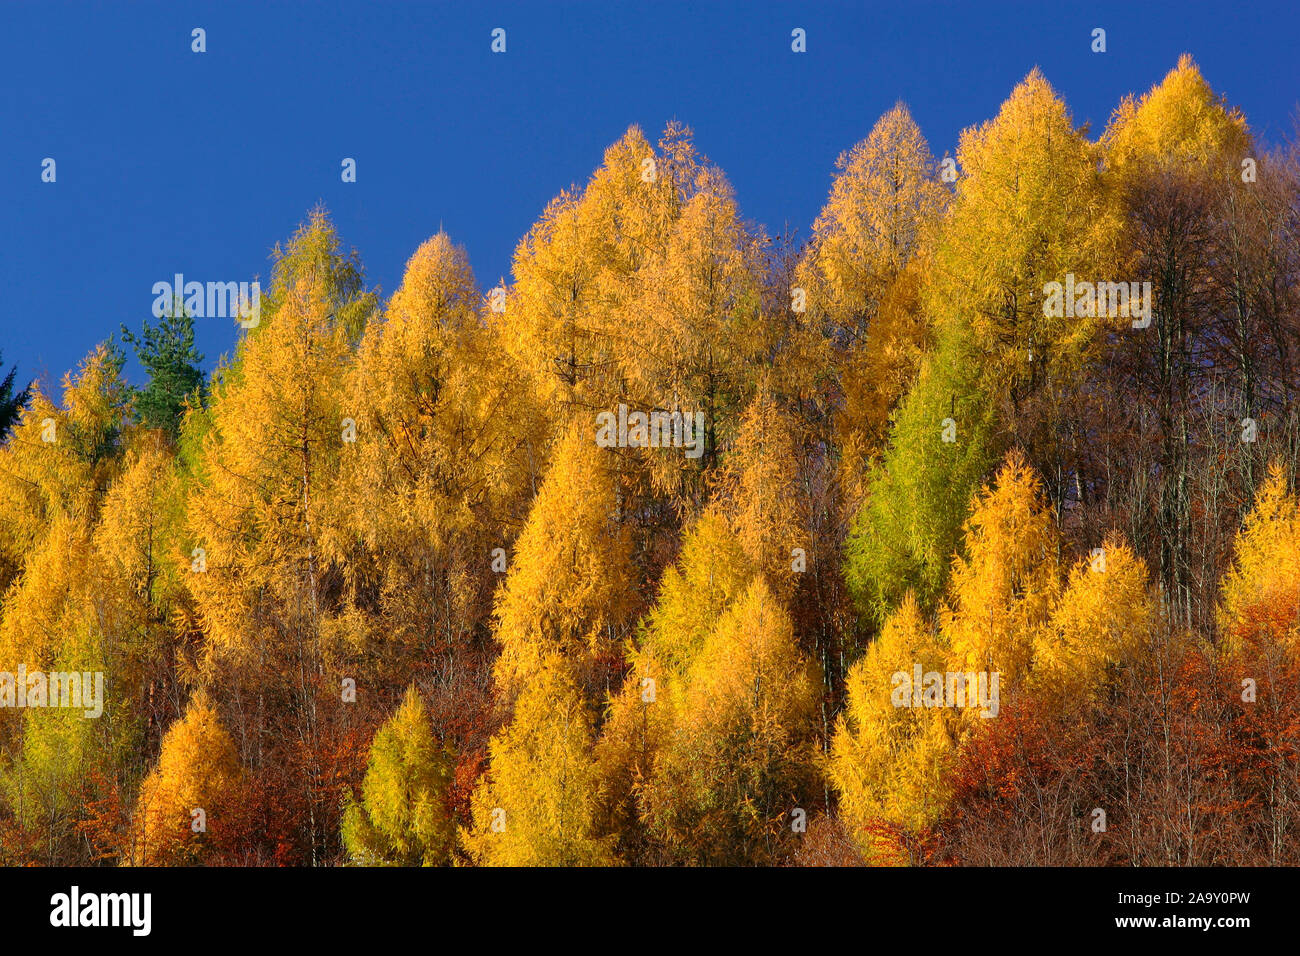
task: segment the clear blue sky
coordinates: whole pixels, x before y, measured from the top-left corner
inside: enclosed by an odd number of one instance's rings
[[[153,284],[180,272],[197,281],[267,278],[269,252],[319,199],[329,207],[345,243],[360,250],[370,281],[391,294],[412,251],[441,224],[467,251],[483,286],[507,272],[513,248],[553,194],[590,176],[606,146],[635,122],[653,138],[674,117],[693,127],[699,147],[729,173],[745,214],[778,232],[786,222],[805,235],[826,196],[836,154],[857,142],[898,98],[907,101],[937,155],[955,147],[960,129],[991,117],[1016,82],[1038,64],[1081,121],[1099,131],[1123,93],[1145,91],[1190,51],[1210,81],[1271,142],[1290,135],[1300,93],[1300,6],[1291,2],[1059,3],[825,3],[733,2],[451,3],[68,3],[0,1],[0,349],[22,376],[55,380],[123,322],[135,330],[150,314]],[[198,320],[198,338],[209,367],[234,344],[236,326],[224,319]],[[507,29],[507,53],[490,53],[490,30]],[[1091,53],[1091,29],[1107,29],[1108,53]],[[342,158],[358,160],[358,182],[340,182]],[[789,50],[793,27],[807,30],[807,54]],[[193,27],[207,30],[207,53],[190,52]],[[57,160],[57,183],[39,180],[44,157]]]

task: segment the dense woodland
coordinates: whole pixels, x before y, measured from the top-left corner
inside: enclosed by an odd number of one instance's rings
[[[502,307],[442,232],[415,249],[396,292],[374,289],[320,207],[275,252],[259,321],[208,377],[185,308],[106,340],[54,389],[0,390],[10,427],[0,452],[0,670],[102,671],[107,703],[98,720],[61,707],[0,708],[0,862],[18,864],[195,865],[1188,865],[1300,863],[1300,418],[1300,153],[1294,143],[1266,148],[1185,57],[1155,89],[1123,101],[1095,139],[1036,69],[944,162],[900,103],[839,158],[825,206],[805,241],[748,222],[727,179],[676,123],[654,145],[635,126],[611,146],[588,183],[559,192],[517,247]],[[924,670],[998,672],[1000,712],[894,706],[891,674]],[[596,416],[618,407],[704,413],[703,449],[597,446]],[[1066,278],[1152,283],[1150,324],[1100,313],[1051,318],[1043,288]],[[138,389],[122,375],[128,345],[149,375]]]

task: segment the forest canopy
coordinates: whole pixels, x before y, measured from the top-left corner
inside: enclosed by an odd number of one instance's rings
[[[1037,68],[1016,85],[995,116],[963,131],[955,156],[935,156],[905,104],[896,104],[837,159],[825,205],[805,240],[745,219],[735,189],[678,122],[653,142],[635,125],[608,148],[587,183],[561,189],[517,245],[508,282],[481,284],[464,249],[441,230],[413,251],[398,289],[382,294],[319,205],[276,251],[259,318],[207,375],[184,303],[124,334],[149,378],[135,389],[111,337],[54,387],[0,382],[0,860],[8,865],[1203,865],[1300,863],[1300,414],[1300,147],[1263,145],[1185,55],[1156,88],[1123,101],[1094,138]],[[65,706],[72,674],[82,695],[102,675],[102,714]]]

